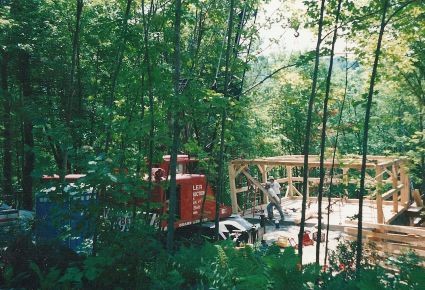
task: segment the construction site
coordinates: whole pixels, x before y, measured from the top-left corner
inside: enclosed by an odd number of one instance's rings
[[[421,256],[425,256],[423,217],[423,203],[419,192],[411,189],[407,168],[407,159],[403,157],[368,156],[366,166],[366,195],[363,200],[363,225],[362,236],[365,243],[373,242],[379,251],[397,254],[412,250]],[[267,243],[281,242],[294,246],[299,230],[303,197],[300,186],[303,180],[301,173],[304,162],[304,155],[288,155],[272,157],[251,159],[235,159],[228,163],[232,206],[232,211],[253,222],[258,222],[264,214],[268,201],[267,193],[264,186],[271,175],[281,186],[281,207],[284,213],[284,220],[277,225],[270,224],[263,229],[263,238]],[[329,248],[333,250],[341,239],[356,240],[359,206],[359,200],[356,194],[360,178],[361,156],[348,156],[334,160],[325,160],[326,175],[324,181],[324,195],[322,203],[322,233],[326,232],[329,219]],[[307,197],[305,221],[306,232],[313,237],[319,224],[317,192],[319,181],[318,173],[320,165],[319,156],[310,154],[309,159]],[[315,247],[304,246],[305,263],[314,262]],[[329,200],[328,198],[329,189],[333,189]],[[320,254],[324,255],[324,242]],[[330,171],[335,172],[331,178]]]

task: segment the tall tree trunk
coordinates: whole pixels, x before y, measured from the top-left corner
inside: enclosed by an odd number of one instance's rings
[[[377,44],[372,72],[371,76],[369,89],[367,99],[366,111],[365,116],[363,137],[362,148],[362,161],[360,183],[360,188],[358,196],[359,202],[358,225],[358,229],[356,251],[356,270],[358,275],[360,274],[361,266],[362,254],[362,233],[363,211],[363,199],[365,192],[365,183],[366,165],[366,161],[368,145],[368,137],[370,114],[371,109],[375,83],[377,74],[378,63],[381,50],[381,45],[385,27],[386,21],[386,15],[388,8],[389,4],[389,0],[385,0],[383,4],[382,11],[382,15],[380,29]]]
[[[73,100],[74,104],[73,105],[74,114],[77,122],[73,122],[72,130],[73,136],[73,145],[77,153],[82,146],[83,139],[79,137],[78,127],[80,126],[83,113],[82,86],[81,61],[80,63],[80,50],[81,44],[80,40],[81,28],[81,19],[83,7],[83,0],[77,0],[77,13],[76,28],[75,30],[77,35],[74,37],[76,42],[75,63],[75,74],[76,82],[74,87],[75,89]],[[75,164],[73,168],[78,173],[81,169],[80,164]]]
[[[218,182],[216,198],[215,221],[215,239],[218,240],[219,238],[219,211],[221,202],[221,198],[224,193],[224,153],[225,149],[224,145],[225,139],[225,128],[227,116],[227,104],[224,102],[221,120],[221,126],[220,147],[218,165]],[[229,95],[230,69],[230,58],[232,46],[232,34],[234,11],[234,0],[230,0],[230,5],[227,40],[227,46],[225,60],[225,73],[224,96],[225,102],[227,102]]]
[[[24,154],[22,179],[23,197],[23,208],[26,210],[33,210],[33,199],[32,192],[33,182],[31,174],[34,168],[35,158],[34,149],[33,126],[31,118],[28,113],[33,105],[30,78],[30,57],[28,53],[24,51],[18,52],[19,58],[19,77],[22,88],[22,95],[24,108],[23,125],[23,132]]]
[[[62,156],[61,177],[62,182],[66,181],[65,180],[65,176],[69,167],[68,152],[69,147],[73,140],[69,140],[69,138],[76,139],[75,137],[74,126],[70,120],[79,113],[78,109],[80,101],[76,100],[76,96],[80,99],[81,89],[79,88],[80,82],[80,76],[77,77],[77,85],[76,82],[76,69],[78,76],[80,73],[77,69],[77,64],[79,67],[79,49],[80,45],[79,44],[81,25],[81,18],[83,6],[83,0],[76,0],[76,18],[75,29],[73,34],[72,45],[72,53],[70,75],[70,87],[67,96],[65,112],[65,119],[66,127],[69,131],[69,136],[65,136],[64,141],[65,139],[64,145],[62,149]]]
[[[309,152],[310,140],[312,121],[312,116],[314,101],[315,100],[317,83],[319,63],[320,51],[320,47],[322,39],[322,35],[323,19],[325,4],[325,0],[321,0],[320,15],[318,25],[318,34],[315,52],[315,61],[313,74],[312,81],[312,85],[311,94],[309,100],[307,116],[305,138],[303,152],[304,156],[303,173],[303,180],[302,191],[303,195],[302,202],[302,208],[300,229],[298,239],[298,250],[300,262],[302,266],[303,245],[303,239],[305,224],[306,209],[308,180],[309,170],[308,166]]]
[[[342,0],[338,0],[338,4],[336,14],[333,37],[332,41],[330,59],[326,83],[325,95],[323,107],[323,111],[322,130],[321,135],[320,158],[320,179],[318,191],[318,237],[316,245],[316,264],[319,264],[320,258],[320,251],[322,227],[322,202],[324,183],[325,173],[324,160],[325,156],[326,138],[326,130],[328,114],[328,105],[331,83],[332,74],[333,66],[335,45],[337,38],[338,26],[340,14]]]
[[[328,204],[326,234],[325,250],[324,265],[327,265],[328,249],[329,236],[330,222],[330,213],[331,201],[333,186],[333,182],[336,154],[337,147],[338,145],[338,141],[342,119],[347,94],[348,82],[348,55],[346,51],[345,60],[345,80],[344,93],[342,102],[339,115],[337,126],[337,132],[335,137],[335,141],[333,145],[332,165],[330,171],[330,181],[328,193]]]
[[[132,0],[127,0],[125,13],[122,25],[122,33],[118,48],[116,61],[115,62],[115,66],[112,75],[110,92],[107,104],[109,112],[108,115],[109,117],[107,121],[106,128],[105,153],[109,151],[110,144],[112,141],[112,113],[116,90],[117,82],[121,67],[124,54],[124,51],[127,40],[128,22],[130,15],[130,11]]]
[[[70,92],[68,95],[66,105],[66,121],[69,123],[74,113],[76,113],[79,106],[78,104],[78,100],[75,100],[77,94],[79,89],[75,82],[79,78],[75,76],[79,73],[77,72],[76,74],[77,66],[79,63],[79,54],[80,48],[79,50],[80,45],[79,40],[80,40],[81,20],[83,5],[83,0],[76,0],[76,16],[75,29],[73,34],[72,45],[72,53],[70,73]]]
[[[425,193],[425,154],[422,150],[421,157],[421,171],[422,179],[420,191],[423,196]],[[420,122],[419,126],[420,130],[421,133],[422,131],[422,144],[425,144],[425,139],[424,124],[425,108],[423,107],[422,106],[420,113],[419,122]],[[425,95],[424,98],[425,100]]]
[[[145,8],[145,0],[142,0],[142,13],[144,32],[144,62],[146,67],[147,75],[147,84],[149,105],[149,109],[150,127],[149,131],[148,160],[148,200],[149,202],[151,194],[152,188],[152,173],[154,153],[154,134],[155,130],[154,107],[153,77],[152,74],[152,65],[150,57],[149,46],[149,30],[148,23],[146,19]],[[152,14],[153,8],[153,2],[151,2],[148,15]],[[147,211],[149,211],[150,205],[147,201]]]
[[[12,203],[13,196],[12,177],[12,126],[11,103],[11,99],[8,90],[8,64],[9,56],[5,49],[1,49],[1,69],[0,73],[1,81],[1,94],[3,97],[3,122],[4,126],[3,135],[4,140],[3,153],[3,191],[5,196],[3,200],[10,204]]]
[[[171,106],[172,112],[173,137],[172,148],[170,156],[170,184],[169,189],[170,193],[168,225],[167,232],[167,249],[170,254],[173,250],[174,244],[174,227],[176,207],[177,198],[176,193],[177,189],[176,180],[177,157],[179,144],[180,133],[179,114],[178,105],[180,92],[179,91],[179,85],[181,64],[180,59],[180,32],[182,8],[181,0],[176,0],[175,5],[174,39],[174,72],[173,77],[174,91],[173,106]]]

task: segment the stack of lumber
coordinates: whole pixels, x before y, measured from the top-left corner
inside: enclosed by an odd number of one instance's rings
[[[415,227],[381,224],[365,223],[363,225],[362,235],[364,243],[372,242],[375,244],[377,249],[390,254],[400,254],[412,250],[416,252],[419,256],[425,257],[425,229]],[[348,235],[348,239],[354,240],[357,236],[358,231],[357,227],[345,227],[344,232]]]

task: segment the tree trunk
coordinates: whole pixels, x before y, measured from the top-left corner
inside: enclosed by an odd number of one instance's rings
[[[179,91],[180,69],[181,64],[180,59],[180,32],[182,8],[181,0],[176,0],[175,9],[174,38],[174,72],[173,76],[174,90],[174,98],[172,104],[175,105],[171,107],[172,111],[173,137],[172,147],[170,159],[170,184],[169,189],[170,193],[168,225],[167,230],[167,249],[170,254],[173,250],[174,246],[174,227],[176,207],[177,198],[176,193],[177,189],[176,180],[177,157],[179,144],[180,133],[179,114],[178,105],[180,92]]]
[[[368,137],[370,114],[371,109],[375,83],[377,74],[378,63],[381,50],[381,45],[385,27],[386,22],[386,15],[388,8],[389,4],[389,0],[385,0],[382,9],[382,15],[380,29],[377,44],[372,72],[371,76],[369,89],[367,99],[366,111],[365,116],[363,137],[362,148],[362,161],[360,183],[360,188],[358,196],[359,202],[358,225],[358,229],[356,251],[356,270],[359,276],[361,268],[362,252],[362,233],[363,211],[363,197],[365,193],[365,183],[366,165],[366,161],[368,142]]]
[[[312,85],[311,94],[309,100],[307,116],[306,127],[305,139],[303,151],[304,156],[303,173],[303,180],[302,191],[303,195],[302,202],[302,208],[300,229],[298,239],[298,250],[300,261],[300,265],[302,265],[303,245],[302,243],[303,239],[305,223],[307,196],[308,178],[309,170],[308,166],[309,152],[310,140],[312,121],[312,116],[314,101],[316,94],[317,81],[319,64],[320,51],[321,39],[323,23],[323,19],[325,4],[325,0],[321,0],[320,15],[318,26],[318,35],[316,47],[315,52],[315,62],[312,80]]]
[[[107,104],[109,111],[108,115],[109,117],[107,121],[106,128],[105,153],[109,151],[110,144],[112,141],[112,114],[113,106],[115,98],[116,88],[118,77],[121,67],[124,54],[125,45],[127,41],[128,20],[130,15],[130,11],[132,0],[127,0],[126,8],[124,18],[122,25],[122,35],[119,44],[117,54],[117,58],[115,62],[115,66],[112,75],[110,93]]]
[[[422,179],[420,191],[423,196],[425,193],[425,154],[422,150],[421,157],[421,175]],[[425,144],[425,140],[424,123],[425,109],[423,106],[420,112],[420,116],[419,120],[420,124],[419,123],[420,132],[422,132],[422,144]]]
[[[76,78],[76,74],[77,66],[79,63],[79,44],[81,25],[81,18],[83,6],[83,0],[76,0],[77,4],[75,30],[73,34],[72,45],[72,54],[70,76],[70,92],[68,95],[66,106],[66,120],[68,124],[74,113],[76,113],[79,106],[78,104],[79,102],[75,98],[78,93],[79,87],[75,84]]]
[[[218,165],[218,181],[216,198],[215,221],[215,239],[218,240],[219,238],[219,211],[221,202],[221,198],[224,192],[224,153],[225,149],[224,145],[225,139],[225,129],[227,114],[227,109],[226,111],[227,104],[225,103],[224,104],[221,120],[221,126],[220,147]],[[225,73],[224,96],[225,102],[226,102],[229,96],[229,92],[230,72],[229,73],[230,65],[230,57],[232,46],[232,40],[231,42],[233,24],[234,8],[234,0],[230,1],[229,21],[228,26],[227,45],[225,61]]]
[[[342,0],[338,0],[338,5],[337,9],[332,42],[331,49],[330,60],[326,82],[325,96],[324,100],[323,111],[322,130],[321,135],[320,158],[320,179],[318,191],[318,237],[316,245],[316,264],[320,265],[319,264],[320,258],[320,251],[322,227],[322,202],[324,183],[325,173],[324,160],[325,156],[326,138],[326,130],[328,114],[328,105],[330,90],[332,74],[334,57],[335,44],[337,39],[338,25],[340,14]]]
[[[74,128],[74,126],[71,122],[71,118],[75,117],[79,112],[80,100],[75,100],[77,95],[79,99],[81,94],[81,89],[79,86],[81,85],[80,74],[79,70],[77,68],[77,64],[79,68],[79,55],[80,47],[79,43],[81,26],[81,18],[83,6],[83,0],[76,0],[77,5],[76,10],[76,17],[75,30],[73,34],[72,45],[72,54],[70,76],[70,87],[67,96],[66,106],[65,111],[65,119],[66,127],[70,134],[68,136],[64,136],[64,145],[61,150],[62,156],[62,166],[60,167],[61,173],[61,181],[64,182],[66,174],[70,165],[68,158],[68,151],[69,147],[72,142],[77,140]],[[77,71],[77,85],[75,81],[76,77],[76,69]],[[75,140],[69,140],[70,138]]]
[[[421,100],[423,99],[419,99],[419,106],[421,106],[421,108],[419,112],[419,132],[422,132],[422,145],[425,146],[425,135],[424,126],[425,106],[425,95],[423,98],[424,101]],[[422,180],[420,187],[420,192],[422,195],[425,194],[425,154],[422,150],[421,154],[420,173]]]
[[[334,170],[335,168],[336,151],[338,144],[338,140],[340,132],[340,128],[347,95],[348,83],[348,55],[346,51],[345,60],[345,80],[344,93],[338,120],[336,136],[335,137],[335,141],[333,146],[333,150],[332,163],[330,171],[330,181],[328,195],[328,209],[327,216],[326,237],[325,250],[324,265],[327,265],[328,249],[330,221],[330,212],[333,183]]]
[[[153,78],[152,73],[152,65],[150,57],[149,48],[149,29],[145,13],[145,0],[142,0],[142,15],[144,31],[144,60],[146,68],[147,76],[147,84],[149,105],[149,109],[150,125],[149,134],[148,157],[148,189],[147,196],[149,201],[150,199],[152,188],[152,172],[154,153],[154,135],[155,129],[154,106]],[[148,15],[152,13],[153,1],[151,4]],[[150,204],[151,203],[147,202],[147,207],[146,211],[149,211]]]
[[[4,126],[3,135],[4,140],[3,153],[3,185],[4,199],[3,199],[6,203],[11,204],[13,200],[12,173],[12,126],[11,103],[11,99],[8,90],[8,64],[9,56],[7,52],[2,49],[1,52],[2,59],[1,60],[1,69],[0,73],[1,81],[1,94],[3,97],[3,122]]]
[[[19,51],[19,77],[22,88],[22,95],[24,108],[23,125],[23,132],[24,154],[22,179],[23,197],[23,208],[26,210],[33,210],[33,201],[32,190],[33,182],[31,174],[34,168],[35,159],[34,150],[33,126],[31,118],[28,113],[29,113],[33,104],[32,99],[32,95],[30,81],[30,57],[28,53],[24,51]]]

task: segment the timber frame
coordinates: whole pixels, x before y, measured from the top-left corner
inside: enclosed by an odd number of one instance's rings
[[[264,185],[268,178],[270,171],[283,172],[283,176],[275,177],[275,180],[286,186],[285,199],[299,199],[303,196],[294,184],[302,181],[303,176],[293,176],[303,167],[304,155],[287,155],[252,159],[238,159],[230,161],[228,165],[231,196],[233,214],[242,212],[241,206],[244,202],[243,211],[248,209],[247,201],[240,201],[242,193],[254,192],[254,199],[251,203],[249,208],[253,209],[257,206],[268,202],[267,194],[263,194],[263,199],[259,204],[258,199],[260,191],[266,193]],[[375,189],[364,197],[368,202],[376,205],[377,224],[388,224],[409,207],[410,203],[410,181],[406,169],[407,158],[403,157],[379,156],[367,156],[366,172],[366,185]],[[360,172],[361,166],[361,156],[350,155],[335,159],[334,167],[336,173],[333,178],[333,184],[342,183],[346,185],[350,183],[358,184],[359,180],[350,176],[351,169]],[[309,155],[309,172],[319,169],[320,164],[318,155]],[[308,183],[307,196],[308,200],[316,198],[308,195],[312,184],[318,184],[319,177],[308,177]],[[384,217],[383,205],[392,205],[393,216],[389,217]],[[332,160],[328,159],[323,163],[328,171],[332,166]],[[246,179],[246,184],[237,186],[243,175]],[[357,203],[358,199],[347,199],[347,203]],[[384,192],[385,184],[390,184],[392,188]],[[251,172],[258,170],[257,178]],[[329,183],[329,178],[326,178],[325,183]]]

